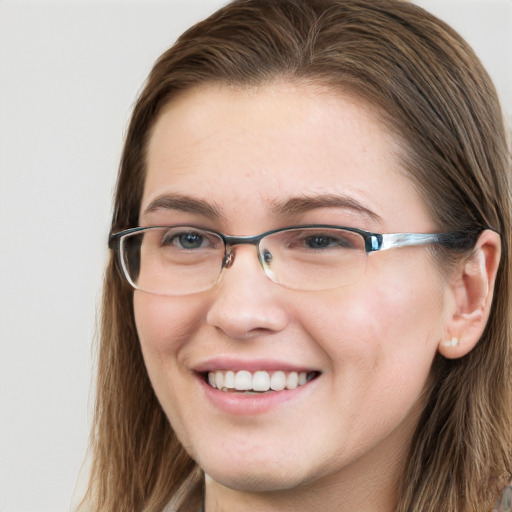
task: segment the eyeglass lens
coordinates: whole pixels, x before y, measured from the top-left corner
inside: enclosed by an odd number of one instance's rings
[[[121,264],[128,279],[135,288],[161,295],[181,295],[199,292],[213,287],[221,276],[226,248],[224,241],[217,233],[186,226],[150,228],[123,236],[121,243]],[[288,288],[300,290],[317,290],[333,288],[353,283],[361,277],[365,268],[366,256],[364,239],[360,234],[339,228],[313,228],[306,227],[281,230],[260,239],[258,248],[259,260],[266,274],[272,281]],[[236,246],[227,250],[233,251],[236,259]]]

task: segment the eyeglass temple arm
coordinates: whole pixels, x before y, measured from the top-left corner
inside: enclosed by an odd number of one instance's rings
[[[371,234],[368,252],[399,247],[424,245],[429,244],[440,244],[450,249],[458,249],[462,250],[471,249],[475,244],[479,236],[483,229],[476,229],[472,230],[464,230],[447,233],[405,233],[383,234]]]
[[[392,248],[423,245],[431,243],[439,243],[441,240],[438,234],[428,234],[406,233],[395,233],[393,234],[384,234],[379,236],[376,240],[372,240],[372,250],[384,250]]]

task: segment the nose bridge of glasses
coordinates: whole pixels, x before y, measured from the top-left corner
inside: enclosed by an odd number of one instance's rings
[[[226,253],[223,260],[222,268],[229,268],[233,265],[235,258],[236,253],[233,249],[234,246],[241,245],[252,245],[257,249],[259,262],[264,266],[264,257],[260,253],[260,249],[259,245],[261,241],[265,236],[265,234],[261,235],[247,236],[233,236],[225,235],[223,237],[226,249]]]

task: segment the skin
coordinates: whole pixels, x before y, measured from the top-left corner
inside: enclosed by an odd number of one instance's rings
[[[164,410],[185,448],[207,474],[206,505],[207,512],[226,510],[391,511],[396,507],[396,491],[408,444],[422,408],[431,365],[439,346],[453,358],[470,350],[470,343],[445,348],[442,342],[460,333],[453,332],[459,304],[466,298],[464,281],[444,274],[425,247],[393,249],[369,255],[364,276],[358,283],[333,290],[306,292],[287,289],[273,283],[264,275],[252,246],[236,246],[234,263],[212,290],[186,296],[165,297],[134,291],[134,306],[137,328],[149,376]],[[306,86],[277,83],[246,91],[214,85],[186,92],[168,106],[158,119],[149,142],[146,179],[139,225],[192,224],[234,235],[252,235],[295,224],[322,223],[356,227],[384,233],[437,231],[423,201],[399,167],[396,140],[365,107],[351,98]],[[290,400],[259,414],[230,414],[211,404],[193,369],[218,355],[245,361],[282,361],[319,371],[321,375]],[[362,208],[339,205],[305,207],[297,211],[280,211],[278,207],[291,198],[328,195],[348,198]],[[177,194],[208,202],[213,212],[180,207],[147,207],[164,194]]]

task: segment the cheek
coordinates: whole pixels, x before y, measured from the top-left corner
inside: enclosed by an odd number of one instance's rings
[[[443,323],[442,308],[438,297],[429,297],[415,290],[401,288],[395,283],[395,287],[385,288],[374,288],[368,291],[362,290],[346,290],[315,300],[314,315],[305,303],[301,317],[309,319],[305,322],[308,330],[314,331],[313,339],[322,339],[326,352],[343,355],[343,351],[359,351],[368,355],[385,347],[415,347],[419,349],[429,343],[436,343],[442,331]]]
[[[188,297],[162,297],[136,291],[134,295],[134,309],[135,321],[140,342],[144,353],[155,353],[179,356],[180,351],[189,336],[198,329],[201,316],[201,303],[196,299],[192,300]]]
[[[372,331],[370,336],[375,340],[381,340],[388,345],[405,352],[426,350],[431,351],[436,348],[444,328],[445,290],[441,279],[429,256],[425,251],[409,250],[402,248],[394,254],[384,254],[369,270],[368,275],[371,285],[365,290],[361,290],[362,295],[358,300],[359,308],[366,308],[364,312],[360,313],[358,318],[362,319],[364,313],[367,318],[367,324]],[[357,309],[351,314],[358,315]]]
[[[187,450],[191,450],[185,425],[197,422],[197,412],[188,407],[188,401],[192,399],[190,392],[191,373],[187,368],[187,343],[198,328],[202,314],[203,304],[196,298],[181,297],[177,298],[156,296],[140,292],[134,292],[134,309],[135,321],[148,376],[157,397],[174,430]]]
[[[414,278],[404,272],[393,274],[388,266],[388,273],[380,272],[378,281],[369,273],[371,286],[358,285],[320,295],[315,302],[315,315],[304,304],[302,317],[308,319],[304,324],[311,338],[316,340],[328,358],[337,385],[349,386],[358,397],[363,393],[389,400],[388,392],[404,393],[404,400],[411,399],[414,393],[419,393],[424,388],[437,347],[444,331],[444,311],[443,290],[433,276],[431,266],[430,273],[421,274],[431,278],[418,277],[418,267]]]
[[[180,398],[187,391],[184,387],[190,379],[190,373],[187,369],[187,342],[198,328],[201,316],[201,303],[197,299],[183,298],[161,297],[135,291],[134,298],[134,312],[136,325],[146,369],[154,390],[169,419],[175,409],[180,409]]]

